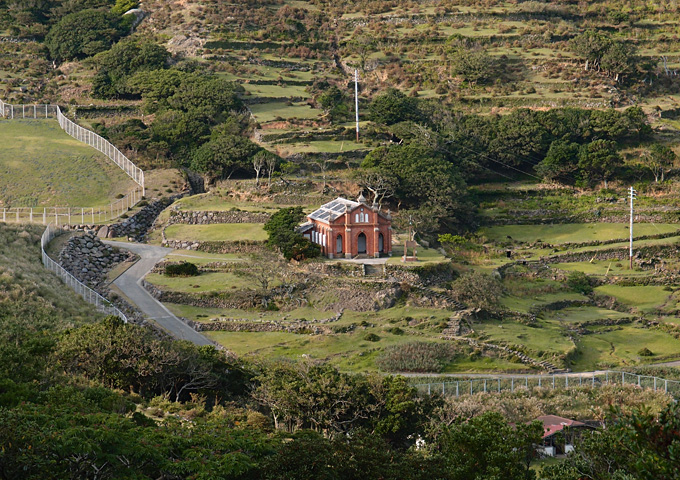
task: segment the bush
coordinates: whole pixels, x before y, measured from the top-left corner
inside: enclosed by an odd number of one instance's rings
[[[568,287],[574,291],[586,295],[592,293],[593,289],[589,278],[585,273],[581,272],[572,272],[567,278],[566,282]]]
[[[373,333],[369,333],[364,336],[364,340],[372,342],[376,342],[380,340],[380,338],[377,334]]]
[[[403,335],[405,331],[398,327],[393,327],[388,329],[387,328],[387,332],[395,335]]]
[[[638,355],[645,357],[653,356],[654,355],[653,352],[646,347],[644,347],[638,351]]]
[[[188,262],[182,262],[184,263],[165,265],[165,275],[172,277],[182,276],[181,277],[195,276],[199,274],[198,268],[195,264]]]
[[[458,348],[452,344],[421,342],[414,342],[403,345],[395,346],[387,348],[376,360],[376,364],[380,369],[390,372],[431,372],[436,373],[441,371],[445,365],[454,359],[459,352]]]
[[[451,285],[451,295],[458,301],[470,307],[491,310],[495,310],[503,293],[503,288],[501,282],[490,275],[474,271],[465,274],[456,280]]]

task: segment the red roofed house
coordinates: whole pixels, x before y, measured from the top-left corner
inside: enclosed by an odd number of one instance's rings
[[[577,421],[553,415],[545,415],[537,418],[536,421],[542,422],[544,431],[542,444],[539,447],[539,451],[545,456],[554,456],[557,454],[565,454],[573,451],[574,440],[578,435],[578,431],[588,428],[592,428],[587,424]]]
[[[382,255],[392,255],[392,240],[391,217],[388,213],[383,213],[376,205],[370,206],[366,203],[366,199],[361,194],[357,201],[353,201],[340,197],[323,205],[308,216],[308,221],[301,225],[299,229],[300,233],[314,243],[320,245],[323,254],[330,258],[353,258],[359,255],[378,258]]]

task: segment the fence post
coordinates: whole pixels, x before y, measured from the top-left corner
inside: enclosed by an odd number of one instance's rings
[[[666,378],[664,387],[664,391],[666,394],[668,390],[667,386],[668,388],[668,381]]]
[[[431,384],[428,383],[428,395],[431,395]]]
[[[442,395],[445,395],[445,384],[446,383],[442,382]]]
[[[609,377],[608,379],[609,375],[608,376],[609,372],[610,371],[605,371],[605,383],[608,384],[609,382]]]
[[[653,383],[654,381],[653,386],[655,392],[656,390],[656,383],[657,377],[652,377],[654,378]]]
[[[457,380],[456,385],[456,397],[460,396],[459,395],[459,383]]]
[[[538,378],[538,386],[540,389],[541,385],[541,381],[542,377],[540,375]]]
[[[496,379],[498,380],[498,393],[502,392],[501,391],[501,382],[500,378]]]
[[[484,393],[487,393],[487,381],[488,380],[484,379],[484,385],[483,389]]]
[[[514,377],[511,377],[511,392],[514,392]]]
[[[622,385],[625,385],[625,372],[622,372]]]
[[[641,379],[640,375],[636,376],[638,377],[637,380],[638,380],[637,383],[638,387],[642,386],[641,385]]]
[[[568,388],[569,384],[568,375],[565,375],[565,388]]]

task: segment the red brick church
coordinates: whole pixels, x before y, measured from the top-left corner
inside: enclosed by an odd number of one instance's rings
[[[308,221],[300,226],[300,232],[312,242],[320,245],[323,254],[330,258],[353,258],[359,255],[365,255],[369,257],[378,257],[392,254],[392,240],[391,217],[388,213],[381,212],[376,205],[370,206],[366,203],[366,199],[361,194],[358,200],[354,201],[339,197],[332,201],[323,205],[308,216]]]

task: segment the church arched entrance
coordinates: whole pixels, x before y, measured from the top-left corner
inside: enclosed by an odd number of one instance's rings
[[[378,240],[378,250],[380,254],[384,253],[384,238],[382,233],[379,233]]]
[[[358,254],[366,254],[367,250],[367,243],[366,236],[364,233],[360,233],[357,238]]]
[[[336,240],[336,253],[339,254],[343,253],[343,240],[342,235],[338,234]]]

